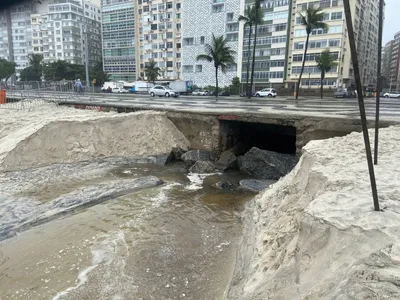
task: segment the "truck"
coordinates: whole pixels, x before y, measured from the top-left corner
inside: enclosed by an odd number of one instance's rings
[[[147,82],[140,81],[135,81],[129,91],[132,93],[145,93],[147,94],[149,90],[153,87],[154,87],[154,84]]]
[[[193,82],[191,81],[173,81],[169,82],[169,87],[173,90],[180,93],[181,94],[189,94],[192,92]]]

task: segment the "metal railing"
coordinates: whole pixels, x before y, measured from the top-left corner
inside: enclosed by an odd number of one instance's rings
[[[79,91],[75,88],[75,81],[47,81],[43,82],[33,81],[28,81],[24,82],[16,82],[12,83],[6,82],[0,82],[0,89],[6,90],[6,104],[0,104],[0,109],[15,109],[19,110],[24,109],[29,109],[34,107],[43,105],[50,102],[57,102],[75,101],[83,98],[86,100],[93,100],[94,87],[90,87],[87,91],[87,88]]]

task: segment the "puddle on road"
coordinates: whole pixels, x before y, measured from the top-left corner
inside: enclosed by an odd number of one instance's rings
[[[115,168],[99,177],[84,182],[74,181],[65,181],[65,186],[53,185],[45,187],[44,191],[32,191],[31,195],[48,201],[74,189],[100,181],[155,175],[166,182],[163,186],[123,196],[29,230],[0,244],[0,299],[9,299],[188,299],[221,299],[232,273],[237,242],[242,233],[240,211],[252,195],[241,193],[230,193],[213,189],[210,185],[218,180],[219,174],[205,178],[204,188],[197,190],[187,189],[192,184],[183,172],[183,164],[163,167],[152,165],[127,165]]]

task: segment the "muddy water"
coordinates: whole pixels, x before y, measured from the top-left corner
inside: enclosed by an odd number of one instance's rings
[[[0,244],[0,299],[206,299],[222,299],[232,271],[236,245],[242,233],[240,214],[244,204],[252,195],[240,193],[230,193],[216,190],[210,186],[219,180],[219,175],[207,177],[202,185],[202,178],[195,175],[188,178],[180,165],[157,167],[153,165],[114,166],[100,176],[83,181],[67,180],[62,184],[43,184],[23,193],[41,201],[48,201],[62,194],[94,182],[105,182],[111,179],[155,175],[166,182],[162,186],[123,196],[29,230]]]

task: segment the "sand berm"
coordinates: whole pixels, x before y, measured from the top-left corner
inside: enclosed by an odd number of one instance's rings
[[[167,117],[165,113],[159,112],[142,112],[126,114],[108,113],[100,113],[48,105],[29,112],[12,112],[4,117],[1,123],[3,131],[0,131],[0,171],[23,169],[60,163],[68,163],[110,157],[143,157],[151,155],[160,155],[169,153],[173,147],[179,147],[187,150],[190,144],[185,137]]]
[[[228,295],[228,299],[252,300],[279,299],[400,299],[400,149],[400,128],[393,127],[381,130],[380,140],[379,165],[375,168],[382,212],[374,212],[362,134],[353,133],[345,137],[310,142],[303,150],[303,154],[296,168],[269,189],[261,193],[249,204],[246,234],[238,253],[236,269]],[[370,131],[371,142],[374,132]]]

